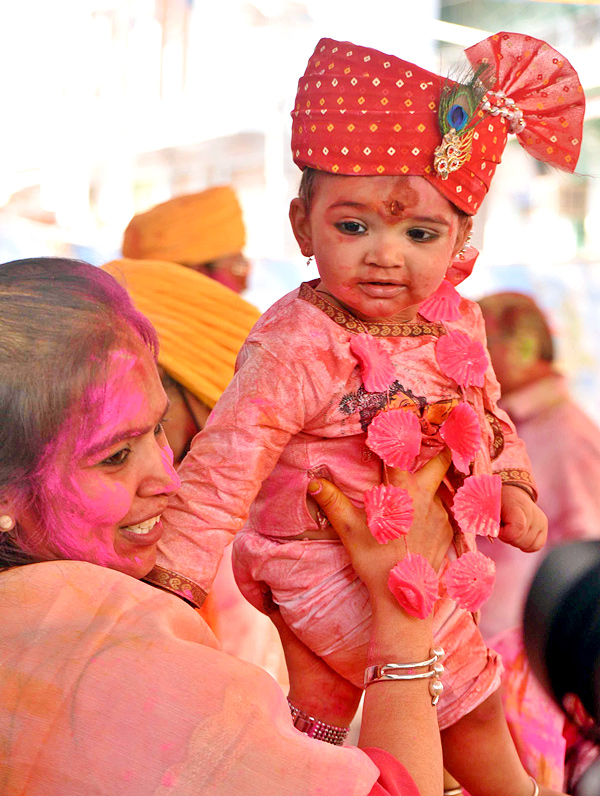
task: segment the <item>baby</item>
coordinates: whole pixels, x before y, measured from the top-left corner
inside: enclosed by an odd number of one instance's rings
[[[305,495],[310,478],[329,478],[359,506],[366,491],[383,483],[383,461],[366,442],[370,423],[388,409],[402,409],[417,418],[422,438],[413,466],[420,467],[446,445],[440,429],[457,406],[467,403],[481,435],[467,466],[451,466],[447,483],[456,491],[468,476],[497,474],[501,480],[502,539],[528,551],[543,543],[544,517],[535,505],[535,490],[526,453],[507,416],[495,405],[500,392],[491,367],[485,360],[475,379],[458,377],[438,345],[441,339],[466,341],[462,365],[471,366],[469,350],[483,351],[485,332],[478,305],[455,295],[453,286],[468,274],[474,260],[467,243],[473,216],[480,207],[511,130],[533,155],[571,172],[577,160],[583,116],[583,97],[577,76],[568,62],[544,43],[523,35],[500,33],[466,51],[475,75],[461,85],[374,50],[328,39],[320,41],[299,84],[292,135],[293,159],[303,171],[299,197],[291,202],[290,219],[303,255],[314,257],[321,276],[278,301],[257,323],[239,354],[235,378],[215,408],[204,431],[195,440],[181,470],[183,486],[167,523],[178,528],[179,542],[165,534],[160,564],[188,575],[198,585],[210,584],[212,570],[202,562],[202,550],[223,546],[245,525],[234,541],[236,577],[245,597],[261,609],[266,583],[285,620],[300,639],[346,679],[362,684],[370,617],[368,594],[326,521]],[[445,596],[437,602],[434,615],[435,641],[445,649],[444,691],[437,707],[447,767],[471,792],[507,794],[495,771],[507,777],[513,793],[528,796],[533,787],[515,756],[497,698],[501,664],[483,642],[471,613]],[[366,388],[355,342],[360,333],[374,338],[393,370],[383,389]],[[473,548],[475,542],[462,535],[456,555]],[[476,743],[478,762],[464,752]]]

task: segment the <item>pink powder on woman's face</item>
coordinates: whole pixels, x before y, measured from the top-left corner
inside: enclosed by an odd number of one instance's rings
[[[92,388],[89,396],[92,407],[91,430],[83,431],[76,416],[59,435],[55,451],[42,474],[46,491],[50,498],[48,536],[50,541],[44,555],[87,561],[118,570],[139,578],[148,573],[155,563],[157,542],[162,532],[160,520],[151,528],[138,525],[160,516],[180,484],[162,426],[167,407],[167,399],[150,352],[141,349],[136,352],[121,350],[112,353],[108,362],[106,383]],[[37,530],[35,517],[26,517],[21,526],[33,546]]]

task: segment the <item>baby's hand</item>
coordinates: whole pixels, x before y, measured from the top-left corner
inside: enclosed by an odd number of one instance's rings
[[[500,540],[516,547],[525,552],[534,552],[541,549],[546,541],[548,529],[547,518],[531,498],[526,491],[517,486],[511,485],[503,485],[501,493],[501,525],[499,535]]]

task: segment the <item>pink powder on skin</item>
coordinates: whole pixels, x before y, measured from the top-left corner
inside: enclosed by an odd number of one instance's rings
[[[42,476],[50,507],[48,528],[50,555],[88,561],[122,571],[135,577],[143,577],[154,565],[157,541],[162,531],[160,522],[147,533],[138,535],[126,530],[126,526],[136,525],[162,514],[170,497],[181,485],[173,466],[173,455],[160,424],[168,403],[150,352],[141,349],[136,353],[120,349],[110,356],[105,384],[91,388],[91,406],[99,405],[89,433],[82,430],[76,416],[61,430],[55,445],[55,455],[46,463]],[[25,535],[35,539],[35,520],[29,518],[24,524]]]

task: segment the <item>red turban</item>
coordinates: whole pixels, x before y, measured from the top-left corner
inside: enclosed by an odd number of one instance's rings
[[[344,175],[417,175],[425,178],[456,206],[472,216],[478,211],[506,144],[508,132],[515,132],[520,144],[535,157],[566,171],[574,171],[580,150],[585,100],[577,74],[568,61],[545,42],[518,33],[497,33],[465,51],[474,71],[460,82],[445,79],[401,59],[346,42],[321,39],[299,83],[293,117],[292,149],[296,165]]]

